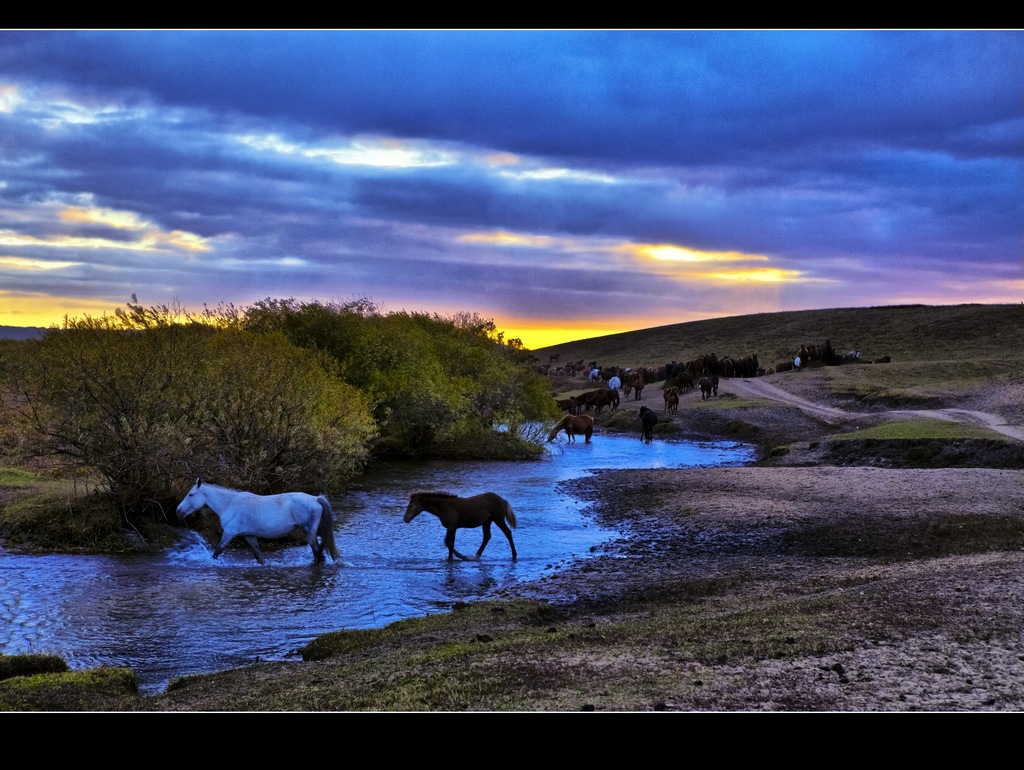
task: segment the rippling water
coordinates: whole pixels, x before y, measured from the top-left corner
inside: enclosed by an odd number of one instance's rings
[[[75,669],[106,665],[131,667],[144,693],[160,692],[171,679],[191,673],[207,673],[265,660],[298,659],[297,650],[318,635],[333,630],[380,627],[400,619],[450,610],[454,601],[476,599],[521,582],[538,579],[587,556],[618,533],[598,526],[580,503],[557,484],[587,475],[591,470],[742,464],[752,459],[751,448],[736,444],[656,441],[648,446],[632,436],[595,435],[592,444],[551,444],[548,458],[539,462],[465,463],[434,462],[396,463],[369,473],[343,497],[332,498],[341,563],[314,567],[308,545],[264,552],[268,563],[259,566],[241,541],[214,561],[210,545],[188,530],[177,547],[158,555],[104,556],[53,555],[33,556],[0,553],[0,653],[58,653]],[[495,490],[512,503],[520,525],[513,532],[520,559],[512,563],[507,540],[496,527],[480,562],[446,562],[445,533],[437,518],[425,512],[407,525],[402,519],[411,490],[441,489],[465,496]],[[480,542],[481,530],[458,530],[457,545],[463,553],[474,553]]]

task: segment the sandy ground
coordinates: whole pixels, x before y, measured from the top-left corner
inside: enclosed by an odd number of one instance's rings
[[[786,660],[766,659],[738,669],[706,671],[699,693],[684,688],[663,698],[666,710],[1015,711],[1024,708],[1022,561],[1019,530],[1010,525],[1006,548],[960,542],[965,526],[1000,527],[1024,517],[1024,471],[1017,467],[896,468],[865,465],[819,465],[823,436],[859,424],[916,413],[857,413],[817,399],[813,381],[790,380],[783,389],[767,378],[722,382],[721,392],[774,399],[780,407],[743,415],[748,426],[775,441],[788,436],[796,448],[772,467],[616,471],[574,483],[571,492],[592,503],[595,516],[627,535],[579,570],[567,570],[518,593],[594,607],[595,616],[636,611],[636,605],[679,584],[699,579],[730,579],[755,602],[773,605],[784,599],[847,592],[849,613],[831,619],[844,651]],[[1019,442],[1024,440],[1019,408],[1024,394],[1016,384],[999,395],[917,414],[987,425]],[[643,403],[663,414],[660,391],[650,388],[642,402],[624,402],[621,408],[634,409]],[[662,656],[640,655],[630,663],[639,669],[674,665]],[[681,409],[676,420],[697,419]]]

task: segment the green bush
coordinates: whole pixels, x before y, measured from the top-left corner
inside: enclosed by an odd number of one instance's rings
[[[263,333],[283,332],[293,344],[322,351],[333,357],[344,380],[362,391],[370,402],[380,435],[376,448],[377,453],[449,456],[456,445],[471,446],[470,440],[479,441],[478,428],[508,426],[514,436],[523,436],[519,429],[525,422],[550,420],[558,414],[547,379],[534,371],[520,345],[513,341],[507,344],[492,322],[467,313],[451,317],[405,312],[384,313],[370,301],[362,299],[339,305],[267,299],[243,311],[241,324],[246,329]],[[512,446],[506,437],[489,443],[510,447],[508,457],[522,455],[523,445]]]
[[[518,340],[507,344],[491,322],[466,313],[449,318],[419,313],[384,313],[366,299],[335,306],[268,299],[241,312],[229,307],[195,316],[175,305],[147,308],[131,303],[111,316],[71,318],[36,338],[0,348],[0,382],[5,410],[0,425],[0,448],[10,456],[45,458],[49,467],[69,478],[87,479],[93,493],[68,504],[64,496],[37,495],[5,518],[23,535],[34,540],[68,536],[68,543],[111,542],[100,530],[113,521],[144,534],[150,525],[170,520],[184,490],[200,475],[221,484],[264,494],[295,490],[315,493],[342,489],[370,459],[370,454],[506,459],[537,457],[544,443],[529,426],[558,417],[547,379],[535,371]],[[38,526],[45,517],[53,520],[45,538]],[[106,506],[114,518],[94,516]]]
[[[212,318],[195,319],[172,308],[143,309],[133,305],[112,317],[67,320],[62,328],[50,328],[40,340],[30,340],[6,363],[6,401],[26,452],[50,458],[70,473],[85,472],[100,479],[100,488],[130,524],[165,517],[198,474],[264,494],[297,488],[324,491],[342,486],[361,468],[376,430],[365,397],[338,378],[335,363],[322,354],[296,347],[281,335],[248,333]]]

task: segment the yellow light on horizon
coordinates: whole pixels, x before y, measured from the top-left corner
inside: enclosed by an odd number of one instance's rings
[[[537,329],[513,331],[506,330],[505,339],[519,338],[527,349],[536,350],[568,342],[615,333],[606,330],[581,328],[577,329],[564,329],[553,328],[549,329]]]
[[[0,292],[0,325],[5,326],[48,328],[53,325],[61,326],[65,317],[80,318],[85,316],[98,317],[111,314],[124,303],[112,303],[101,300],[91,300],[82,298],[11,294]]]
[[[524,319],[506,326],[496,323],[498,330],[503,332],[505,341],[517,338],[523,343],[524,347],[530,350],[536,350],[556,345],[661,325],[662,321],[633,317],[626,319],[617,319],[607,322],[595,321],[591,319],[579,326],[574,327],[555,324],[539,325],[534,321]]]

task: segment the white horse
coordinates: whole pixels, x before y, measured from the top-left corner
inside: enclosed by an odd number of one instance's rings
[[[324,563],[324,549],[336,563],[341,558],[333,535],[333,513],[329,502],[323,494],[318,497],[299,492],[270,495],[259,495],[202,482],[200,477],[177,507],[178,517],[186,517],[206,505],[218,515],[223,531],[220,541],[213,554],[216,559],[234,537],[241,536],[250,547],[259,563],[264,563],[264,558],[258,547],[258,538],[280,538],[289,535],[297,528],[302,530],[313,552],[314,564]]]

